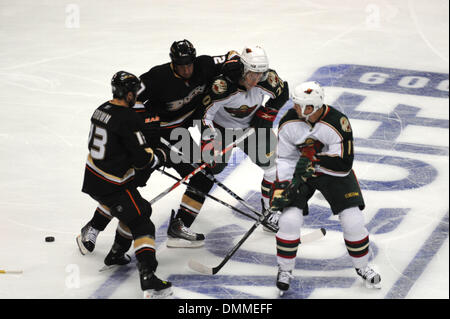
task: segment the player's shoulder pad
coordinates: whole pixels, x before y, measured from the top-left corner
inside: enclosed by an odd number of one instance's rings
[[[120,132],[120,134],[128,134],[128,133],[136,130],[140,125],[140,120],[139,116],[132,108],[116,107],[112,106],[115,108],[115,111],[111,112],[111,118],[108,122],[107,127],[113,131]],[[107,105],[106,108],[110,108]]]
[[[351,133],[352,129],[348,118],[346,115],[335,108],[331,106],[327,105],[325,105],[324,115],[321,117],[320,121],[322,122],[326,122],[340,131],[344,133]]]
[[[225,76],[221,75],[215,77],[212,81],[209,90],[210,88],[211,97],[214,99],[219,98],[221,99],[231,94],[237,90],[237,86],[226,78]]]
[[[275,70],[271,69],[267,70],[267,75],[264,81],[259,82],[258,85],[259,86],[268,91],[273,93],[276,97],[280,95],[283,91],[284,85],[284,81],[280,78]]]
[[[226,78],[224,75],[220,75],[215,77],[214,77],[209,86],[206,94],[203,100],[203,105],[207,106],[208,105],[215,101],[227,98],[228,96],[237,91],[237,86]]]
[[[212,65],[215,63],[214,58],[214,57],[207,55],[199,55],[201,56],[197,56],[194,61],[194,65]]]
[[[157,83],[161,79],[166,79],[171,72],[172,72],[170,62],[163,64],[154,66],[148,71],[144,73],[140,76],[140,80],[145,83],[149,81],[153,83],[153,84]]]
[[[296,122],[304,122],[306,123],[304,119],[300,118],[294,108],[290,108],[282,117],[278,125],[278,132],[282,131],[281,130],[286,124]]]

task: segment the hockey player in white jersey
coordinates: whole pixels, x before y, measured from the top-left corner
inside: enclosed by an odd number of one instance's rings
[[[279,110],[289,98],[288,85],[280,79],[275,70],[269,68],[269,62],[265,51],[261,46],[244,47],[241,54],[229,59],[223,66],[223,74],[214,79],[210,89],[210,93],[206,98],[211,98],[204,115],[203,119],[202,154],[208,154],[213,150],[221,150],[221,145],[227,144],[225,140],[226,135],[225,131],[229,132],[233,129],[246,129],[250,127],[255,128],[255,134],[248,139],[244,145],[238,145],[251,159],[255,163],[264,170],[264,176],[261,185],[261,190],[264,206],[268,208],[270,191],[272,184],[275,179],[275,159],[276,137],[271,128]],[[230,153],[217,164],[212,169],[215,174],[219,173],[226,167]],[[264,105],[265,98],[269,98]]]
[[[278,222],[279,230],[276,236],[278,269],[277,284],[281,294],[289,289],[298,248],[301,241],[301,228],[303,224],[303,216],[308,214],[308,201],[316,190],[320,191],[330,205],[333,214],[338,215],[343,231],[343,235],[346,247],[358,275],[362,277],[368,287],[381,288],[381,276],[368,266],[369,256],[369,233],[366,228],[362,211],[365,205],[361,191],[352,167],[354,155],[352,129],[347,116],[332,107],[323,103],[324,95],[323,88],[316,82],[306,82],[296,87],[292,95],[294,106],[281,119],[278,130],[278,143],[276,165],[277,176],[271,196],[271,210],[277,212],[268,218],[271,223]]]

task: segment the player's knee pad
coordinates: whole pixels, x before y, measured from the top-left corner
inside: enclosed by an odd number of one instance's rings
[[[352,207],[347,209],[346,209],[339,213],[339,217],[341,224],[343,230],[344,238],[348,240],[360,240],[368,235],[368,231],[365,226],[365,222],[363,212],[357,207]]]
[[[279,230],[277,235],[285,239],[297,239],[300,235],[300,229],[303,224],[303,214],[302,210],[296,207],[289,207],[284,209],[280,217],[278,222]]]

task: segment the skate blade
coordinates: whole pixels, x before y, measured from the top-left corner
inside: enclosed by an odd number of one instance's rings
[[[381,283],[374,284],[366,282],[365,284],[366,288],[371,289],[380,289],[382,288]]]
[[[111,266],[104,265],[100,270],[99,268],[99,272],[102,272],[114,269],[118,267],[120,265],[115,264],[113,265],[109,265]]]
[[[168,238],[166,245],[169,248],[198,248],[204,246],[204,241],[191,241],[179,238]]]
[[[289,288],[285,290],[281,290],[283,289],[278,288],[278,292],[280,297],[284,296],[289,290]]]
[[[83,244],[81,239],[81,235],[79,235],[76,237],[76,241],[81,254],[84,255],[91,253],[91,252],[87,250]]]
[[[173,295],[173,291],[171,287],[169,287],[169,288],[158,291],[152,290],[152,289],[144,291],[143,299],[164,299],[169,297]]]

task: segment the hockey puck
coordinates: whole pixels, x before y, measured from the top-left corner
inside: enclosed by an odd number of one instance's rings
[[[55,240],[56,239],[52,236],[47,236],[46,238],[45,236],[45,241],[48,242],[54,242]]]

